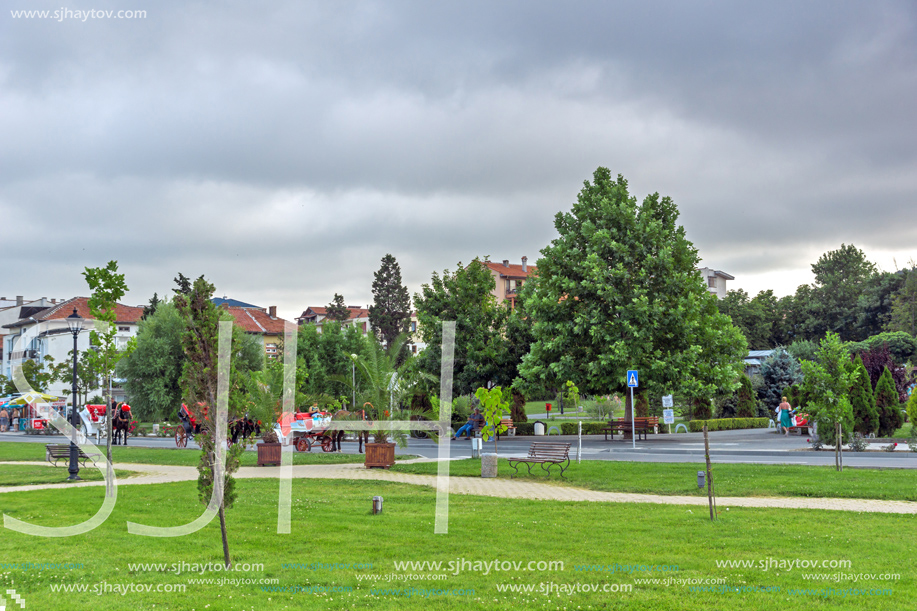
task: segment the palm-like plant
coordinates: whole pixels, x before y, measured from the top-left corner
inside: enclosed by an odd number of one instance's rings
[[[413,381],[399,375],[396,365],[404,339],[400,335],[386,351],[375,337],[369,337],[367,347],[361,355],[349,355],[355,364],[358,375],[355,391],[358,397],[357,405],[363,404],[367,420],[377,423],[387,422],[393,420],[406,420],[412,415],[431,418],[432,414],[411,412],[401,409],[402,400],[413,387]],[[370,429],[376,443],[386,443],[391,437],[402,447],[406,444],[407,436],[404,430],[391,430],[381,426]],[[333,376],[332,379],[353,388],[353,382],[345,376]]]

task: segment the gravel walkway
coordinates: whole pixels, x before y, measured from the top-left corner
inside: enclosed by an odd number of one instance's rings
[[[602,502],[614,503],[647,503],[707,507],[707,497],[695,497],[605,492],[520,480],[449,477],[449,493],[506,498],[521,498],[543,500]],[[730,507],[745,507],[830,510],[874,513],[917,514],[917,503],[905,501],[823,498],[717,497],[717,507],[721,510]],[[366,469],[360,464],[343,464],[339,465],[294,465],[293,478],[326,479],[376,480],[436,487],[436,477],[431,475],[416,475],[377,469]],[[154,484],[197,480],[197,469],[192,467],[118,463],[114,468],[141,472],[138,476],[118,480],[118,485]],[[0,493],[45,489],[93,486],[102,486],[105,482],[85,482],[74,484],[47,484],[12,487],[0,487]],[[237,478],[278,478],[280,467],[242,467],[237,474]],[[0,464],[17,464],[48,465],[44,462],[0,462]]]

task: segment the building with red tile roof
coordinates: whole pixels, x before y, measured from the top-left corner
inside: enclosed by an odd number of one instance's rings
[[[11,379],[12,367],[27,359],[43,363],[46,356],[51,356],[56,364],[72,358],[69,353],[73,348],[73,339],[65,320],[75,312],[82,318],[93,321],[87,297],[76,297],[36,310],[23,304],[18,320],[3,326],[10,331],[3,339],[4,363],[3,374]],[[115,309],[116,345],[119,349],[125,348],[129,340],[136,335],[144,308],[118,304]],[[90,348],[89,331],[92,325],[84,323],[84,330],[77,338],[78,353]],[[69,382],[51,382],[48,386],[48,394],[63,396],[71,386]],[[121,388],[113,387],[114,400],[123,400],[124,394]]]
[[[493,294],[499,303],[509,302],[509,307],[514,308],[517,292],[533,273],[537,272],[537,267],[527,264],[527,257],[523,256],[520,264],[511,264],[508,259],[501,262],[481,261],[489,269],[495,280],[495,288]]]
[[[260,336],[263,342],[266,356],[270,359],[278,358],[282,343],[285,325],[288,321],[276,316],[276,305],[266,309],[254,307],[232,307],[220,306],[233,316],[235,325],[247,333]]]

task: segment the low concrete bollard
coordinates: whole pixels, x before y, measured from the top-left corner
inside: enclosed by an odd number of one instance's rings
[[[497,476],[497,454],[490,453],[482,454],[481,471],[482,469],[481,476],[484,478],[493,478]]]

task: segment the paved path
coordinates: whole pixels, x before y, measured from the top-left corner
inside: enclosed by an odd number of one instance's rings
[[[523,480],[489,479],[470,477],[449,477],[449,489],[451,493],[507,498],[519,498],[543,500],[665,504],[703,507],[706,512],[707,497],[696,497],[604,492]],[[717,507],[721,510],[730,507],[813,509],[878,513],[917,514],[917,503],[904,501],[823,498],[717,497]],[[343,464],[339,465],[294,465],[293,478],[321,479],[378,480],[436,487],[436,476],[420,475],[365,468],[360,464]],[[188,467],[119,463],[114,468],[139,472],[143,475],[118,480],[119,485],[153,484],[197,480],[197,469]],[[237,478],[278,478],[280,467],[242,467],[237,474]],[[0,493],[30,490],[104,485],[104,482],[86,482],[74,484],[48,484],[14,487],[0,487]],[[48,465],[43,462],[17,462],[0,464],[21,464]]]

